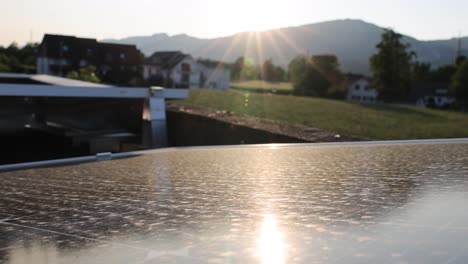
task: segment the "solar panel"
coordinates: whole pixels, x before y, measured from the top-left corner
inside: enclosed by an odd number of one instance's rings
[[[0,173],[0,262],[11,263],[35,262],[84,263],[238,263],[252,262],[273,263],[467,263],[468,256],[468,142],[460,141],[452,143],[316,145],[233,147],[170,149],[148,153],[137,157],[109,161]]]

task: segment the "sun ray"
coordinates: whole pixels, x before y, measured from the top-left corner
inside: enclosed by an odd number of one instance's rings
[[[226,49],[221,58],[220,61],[216,67],[218,69],[219,69],[223,66],[219,63],[228,62],[229,60],[229,58],[232,52],[236,45],[238,45],[239,42],[241,38],[240,34],[236,34],[232,40],[229,44],[228,48]],[[214,70],[209,78],[212,78],[215,73],[215,71]]]
[[[287,62],[286,56],[284,54],[281,50],[276,40],[273,36],[271,32],[269,31],[265,32],[265,33],[268,38],[270,43],[275,51],[276,55],[280,58],[280,62]]]
[[[306,53],[305,50],[304,50],[300,48],[292,41],[289,38],[281,29],[277,29],[279,30],[272,31],[276,34],[282,39],[286,42],[285,43],[297,53],[300,54],[304,54]]]
[[[263,41],[261,33],[257,32],[255,32],[255,44],[258,61],[258,64],[261,66],[265,59],[263,47]]]

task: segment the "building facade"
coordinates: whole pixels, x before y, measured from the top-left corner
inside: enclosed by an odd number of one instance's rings
[[[378,99],[378,93],[376,89],[371,86],[371,80],[367,77],[359,75],[347,75],[348,85],[347,100],[350,101],[362,103],[376,103]]]
[[[202,67],[189,55],[176,51],[174,52],[156,52],[146,59],[143,64],[143,79],[147,81],[151,85],[169,87],[185,88],[189,89],[198,88],[201,86],[201,81]]]
[[[450,83],[444,83],[424,82],[412,83],[410,98],[415,104],[420,107],[441,108],[447,108],[455,102],[455,98],[450,95],[449,91]]]
[[[170,51],[166,52],[156,52],[144,61],[143,68],[143,78],[151,85],[180,88],[194,89],[201,88],[207,88],[221,90],[225,90],[229,89],[230,83],[230,71],[226,68],[221,66],[215,67],[211,67],[194,60],[192,56],[178,51]]]
[[[135,45],[127,45],[97,42],[95,39],[79,38],[72,36],[54,35],[46,34],[43,39],[39,47],[39,51],[37,61],[37,73],[58,76],[65,76],[69,73],[90,66],[96,67],[96,74],[102,79],[116,79],[115,76],[122,76],[122,72],[137,72],[138,68],[141,63],[140,54]]]

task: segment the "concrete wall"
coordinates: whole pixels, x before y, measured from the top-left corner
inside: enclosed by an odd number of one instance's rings
[[[307,141],[276,134],[265,131],[232,124],[201,116],[178,112],[169,110],[167,111],[168,133],[169,146],[199,146],[222,145],[253,144],[276,143],[303,143]]]

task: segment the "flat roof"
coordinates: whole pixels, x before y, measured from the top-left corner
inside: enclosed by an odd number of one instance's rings
[[[95,87],[103,88],[106,87],[113,87],[110,85],[100,84],[89,82],[60,77],[48,75],[38,74],[31,74],[9,73],[0,73],[0,84],[2,83],[1,80],[3,78],[19,78],[28,79],[43,83],[49,85],[62,86],[66,86]]]
[[[380,263],[384,262],[419,263],[466,263],[468,259],[468,195],[468,139],[454,140],[333,144],[262,145],[243,147],[225,147],[170,149],[136,153],[135,157],[99,162],[0,173],[0,262],[15,263],[34,259],[35,263],[57,262],[62,263],[202,263],[211,262],[249,263],[253,262],[276,263]]]
[[[152,96],[152,91],[159,91],[159,97],[179,99],[188,97],[188,89],[168,89],[160,87],[121,87],[87,82],[65,78],[47,75],[32,74],[0,73],[0,96],[28,96],[61,97],[81,97],[104,98],[148,98]],[[31,80],[38,83],[2,83],[2,79],[24,79]]]

